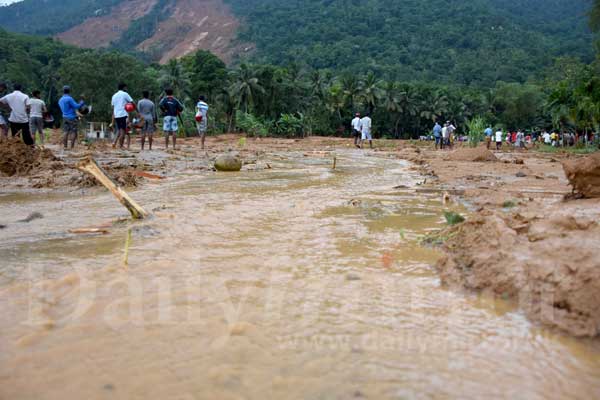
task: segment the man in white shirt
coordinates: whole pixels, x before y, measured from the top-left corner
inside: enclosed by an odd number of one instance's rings
[[[196,121],[198,135],[200,136],[201,140],[201,149],[203,150],[205,147],[205,141],[208,125],[208,114],[209,106],[206,102],[206,96],[200,95],[196,106],[197,112]],[[200,120],[198,121],[199,116]]]
[[[447,144],[449,140],[449,136],[448,123],[445,123],[443,128],[442,129],[442,139],[440,149],[443,149]]]
[[[370,146],[370,148],[373,148],[372,137],[371,129],[372,127],[372,121],[368,113],[360,120],[361,132],[361,145],[360,145],[362,148],[362,144],[365,140],[369,140]]]
[[[34,143],[30,133],[29,125],[28,106],[29,97],[22,92],[22,86],[19,84],[14,84],[14,91],[10,94],[5,96],[0,99],[0,103],[8,105],[11,110],[9,121],[12,134],[13,137],[20,133],[22,137],[23,142],[29,145],[33,145]]]
[[[113,149],[118,142],[121,148],[123,148],[124,141],[127,130],[127,121],[129,114],[125,106],[129,103],[133,103],[133,100],[130,95],[126,92],[127,86],[124,82],[118,85],[118,91],[113,95],[111,103],[113,112],[112,124],[117,133],[117,135],[113,144]]]
[[[456,127],[449,121],[447,123],[447,131],[448,139],[447,144],[451,149],[453,148],[454,138],[454,132],[456,131]]]
[[[545,144],[550,145],[551,143],[551,135],[546,131],[544,131],[543,135],[542,133],[542,137],[543,139]]]
[[[359,148],[361,148],[359,144],[361,139],[362,134],[361,131],[361,121],[360,114],[358,111],[355,115],[355,118],[351,121],[352,133],[354,137],[354,145]]]
[[[32,98],[29,99],[28,103],[30,110],[30,131],[32,138],[35,142],[36,133],[39,132],[40,140],[41,145],[44,145],[44,122],[43,115],[46,111],[46,106],[44,101],[40,99],[40,90],[35,90],[32,94]]]
[[[495,134],[496,150],[501,150],[502,146],[503,133],[501,129],[498,129],[498,130]]]

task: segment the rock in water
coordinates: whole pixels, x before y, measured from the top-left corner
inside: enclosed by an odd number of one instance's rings
[[[214,163],[214,167],[219,171],[223,171],[232,172],[240,171],[242,167],[242,160],[238,155],[234,154],[225,154],[217,157]]]

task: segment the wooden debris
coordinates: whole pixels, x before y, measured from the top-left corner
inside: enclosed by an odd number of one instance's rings
[[[116,182],[109,177],[96,162],[93,158],[88,157],[77,165],[78,169],[91,175],[95,178],[113,194],[121,204],[127,208],[131,214],[133,219],[142,219],[148,216],[148,213],[132,199],[129,196],[123,189],[116,184]]]

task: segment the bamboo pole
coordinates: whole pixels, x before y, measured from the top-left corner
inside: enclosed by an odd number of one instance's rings
[[[121,204],[127,208],[131,214],[133,219],[143,219],[148,216],[148,213],[132,199],[130,198],[128,194],[109,177],[96,162],[93,158],[88,157],[77,165],[78,169],[91,175],[95,178],[113,194]]]

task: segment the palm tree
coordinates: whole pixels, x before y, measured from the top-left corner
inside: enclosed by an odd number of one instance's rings
[[[434,123],[442,117],[447,114],[448,110],[449,102],[447,97],[443,93],[439,92],[430,93],[422,100],[421,105],[420,117],[425,119]]]
[[[349,101],[349,104],[354,111],[355,109],[356,100],[358,97],[361,89],[360,87],[361,85],[359,79],[357,79],[355,75],[347,74],[342,77],[340,82],[344,97]]]
[[[173,89],[175,95],[185,102],[191,99],[192,97],[191,93],[189,92],[192,86],[190,77],[183,67],[182,63],[176,59],[172,59],[168,63],[161,71],[162,71],[159,81],[163,88],[169,88]]]
[[[256,97],[265,92],[258,79],[246,64],[242,64],[238,70],[234,72],[234,80],[231,87],[232,93],[237,100],[237,109],[242,110],[247,113],[252,109]]]
[[[365,102],[368,108],[369,113],[372,114],[377,103],[382,94],[380,87],[383,81],[378,80],[373,72],[369,72],[362,83],[361,87],[362,91],[361,96]]]
[[[398,127],[400,122],[401,116],[400,112],[401,108],[399,99],[398,94],[398,87],[396,83],[392,81],[388,81],[385,85],[381,99],[382,101],[382,106],[390,116],[392,116],[394,120],[394,137],[398,138]]]
[[[406,126],[410,124],[406,123],[417,116],[419,110],[418,105],[418,99],[417,94],[413,88],[409,86],[405,86],[399,93],[399,111],[403,118]]]

